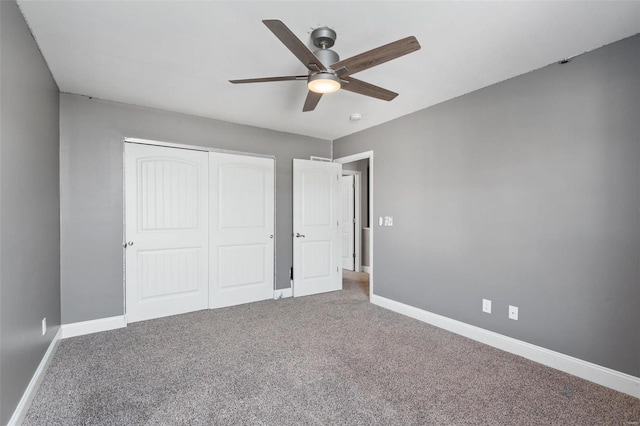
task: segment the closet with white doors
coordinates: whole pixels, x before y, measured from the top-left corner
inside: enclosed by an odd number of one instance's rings
[[[252,302],[273,297],[274,271],[274,174],[275,162],[272,158],[125,142],[125,310],[128,323],[194,311]]]

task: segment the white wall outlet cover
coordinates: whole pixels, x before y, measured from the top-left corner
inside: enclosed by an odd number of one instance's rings
[[[483,312],[487,313],[491,313],[491,300],[485,299],[483,299],[482,302],[482,308]]]
[[[518,307],[510,305],[509,306],[509,318],[514,320],[518,320]]]
[[[46,321],[46,317],[42,319],[42,335],[44,336],[46,334],[47,326]]]

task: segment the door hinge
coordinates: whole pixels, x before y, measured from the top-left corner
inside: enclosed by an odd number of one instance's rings
[[[354,218],[352,219],[354,224],[356,223],[356,219]]]

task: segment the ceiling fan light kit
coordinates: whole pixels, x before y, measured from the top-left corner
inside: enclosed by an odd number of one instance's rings
[[[322,94],[332,93],[337,91],[341,88],[341,84],[340,79],[333,74],[328,72],[321,72],[316,74],[310,75],[308,79],[308,89],[313,92],[317,93]]]
[[[302,111],[313,111],[323,94],[333,93],[341,89],[387,101],[394,99],[399,94],[351,77],[350,75],[370,68],[420,49],[420,45],[415,37],[411,36],[379,47],[366,52],[341,61],[337,53],[330,49],[334,45],[337,35],[335,31],[328,27],[320,27],[313,30],[311,34],[313,45],[320,49],[313,52],[283,23],[278,20],[263,20],[263,22],[273,33],[300,61],[308,70],[307,81],[308,93]],[[298,80],[302,80],[306,76],[297,75],[293,76],[272,77],[236,80],[229,80],[232,84]]]

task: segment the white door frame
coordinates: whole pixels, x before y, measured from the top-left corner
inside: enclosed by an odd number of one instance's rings
[[[370,275],[369,280],[369,298],[373,297],[374,281],[374,262],[373,258],[374,236],[374,218],[373,214],[374,198],[374,181],[373,177],[374,165],[374,151],[368,151],[334,159],[333,161],[337,163],[343,164],[365,159],[369,159],[369,172],[368,176],[369,194],[369,204],[368,208],[370,228],[370,237],[369,250],[370,256],[369,263],[370,261],[369,272]]]
[[[362,268],[361,255],[362,234],[361,223],[361,171],[346,170],[342,169],[342,175],[354,175],[355,192],[354,199],[355,197],[354,209],[355,225],[355,229],[354,233],[355,241],[354,247],[355,253],[354,267],[356,272],[360,272]]]

